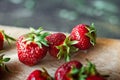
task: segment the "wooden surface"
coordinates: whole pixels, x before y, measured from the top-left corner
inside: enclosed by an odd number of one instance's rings
[[[106,80],[120,80],[120,40],[112,39],[101,38],[97,38],[97,44],[96,46],[91,48],[86,52],[81,51],[77,53],[72,56],[72,60],[77,60],[85,64],[85,58],[87,58],[92,61],[92,62],[96,64],[97,68],[101,73],[105,74],[109,74],[111,76]],[[64,63],[64,60],[57,60],[54,58],[52,58],[48,53],[47,55],[40,63],[34,66],[30,67],[23,64],[18,60],[16,48],[15,43],[11,43],[13,44],[11,46],[7,46],[9,45],[5,43],[4,49],[5,51],[1,54],[6,54],[5,57],[9,57],[12,59],[7,64],[10,69],[15,72],[10,74],[8,73],[3,73],[3,79],[0,79],[1,80],[26,80],[27,77],[29,73],[35,69],[41,69],[41,67],[45,67],[52,76],[54,75],[54,73],[58,66],[59,66]],[[6,33],[16,38],[18,38],[21,34],[25,34],[27,31],[28,33],[28,29],[13,27],[4,26],[0,26],[0,29],[4,29]]]

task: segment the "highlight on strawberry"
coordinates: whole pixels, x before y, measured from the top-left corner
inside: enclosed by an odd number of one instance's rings
[[[17,41],[16,44],[18,55],[19,61],[27,65],[32,66],[38,63],[40,62],[38,61],[40,61],[46,56],[48,49],[48,45],[46,39],[44,38],[50,34],[48,32],[44,32],[42,28],[41,27],[36,30],[32,28],[30,28],[30,33],[25,34],[20,36]]]
[[[86,50],[90,48],[90,47],[95,45],[96,43],[96,32],[93,22],[90,26],[85,24],[79,24],[73,28],[70,34],[70,36],[71,40],[75,40],[79,42],[78,43],[74,45],[76,47],[80,49],[81,50]]]
[[[86,66],[82,65],[79,61],[71,61],[63,64],[56,70],[55,75],[55,80],[105,80],[105,78],[99,73],[98,72],[96,68],[95,64],[91,63],[88,59],[87,62],[88,62]]]
[[[35,69],[37,70],[32,71],[29,75],[26,80],[52,80],[54,79],[50,76],[45,68],[41,68],[44,70],[43,71],[41,70]]]
[[[10,46],[10,41],[15,41],[17,40],[12,37],[8,35],[4,32],[5,31],[0,29],[0,50],[3,50],[4,42],[6,40]]]

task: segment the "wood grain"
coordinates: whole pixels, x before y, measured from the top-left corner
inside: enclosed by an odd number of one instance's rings
[[[84,64],[86,63],[85,59],[87,58],[92,61],[92,62],[96,64],[98,70],[103,74],[108,74],[111,76],[106,80],[120,80],[120,40],[115,39],[97,38],[97,45],[94,47],[93,47],[86,51],[80,51],[72,55],[72,60],[77,60],[83,63]],[[56,60],[56,59],[52,57],[48,54],[47,55],[40,63],[34,66],[30,67],[25,65],[20,62],[19,61],[17,56],[17,52],[16,48],[15,43],[12,43],[12,44],[9,48],[8,43],[7,45],[5,41],[5,45],[4,47],[5,51],[1,54],[6,54],[5,57],[10,57],[11,59],[9,63],[6,63],[9,67],[11,71],[13,71],[14,72],[10,74],[8,73],[3,73],[3,78],[1,79],[0,80],[26,80],[27,77],[30,72],[36,69],[41,69],[41,67],[45,67],[52,76],[54,76],[54,73],[58,66],[59,66],[64,63],[64,60]],[[19,36],[28,32],[28,29],[14,27],[4,26],[0,26],[0,29],[4,29],[6,33],[16,38],[20,37]]]

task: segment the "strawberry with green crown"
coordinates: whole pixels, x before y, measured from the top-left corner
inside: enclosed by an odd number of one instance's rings
[[[12,41],[16,41],[16,40],[5,33],[4,30],[0,30],[0,50],[3,50],[4,43],[5,39],[8,43],[9,45],[10,43],[10,39]]]
[[[96,43],[96,31],[94,27],[94,24],[91,25],[91,26],[84,24],[80,24],[76,26],[72,29],[72,30],[70,34],[70,36],[71,40],[75,40],[79,42],[76,44],[75,43],[75,47],[79,48],[81,50],[85,50],[90,48],[90,47],[95,45]]]
[[[86,61],[88,62],[86,66],[84,66],[78,61],[72,61],[65,63],[58,68],[55,73],[55,80],[105,80],[103,76],[102,76],[98,73],[95,65],[93,64],[88,60]]]
[[[71,52],[72,53],[78,51],[78,49],[73,46],[73,45],[77,43],[77,41],[71,41],[69,37],[63,33],[57,32],[58,33],[54,33],[47,36],[46,39],[48,41],[49,47],[49,52],[51,56],[52,54],[52,56],[57,58],[60,59],[64,57],[65,59],[65,61],[70,61]]]
[[[72,69],[74,68],[77,69],[79,69],[83,66],[82,65],[79,61],[73,60],[68,62],[67,62],[63,64],[56,70],[55,75],[55,80],[75,80],[73,79],[77,77],[76,74],[76,73],[72,75],[70,75],[72,70],[72,72],[76,71]]]
[[[43,30],[41,27],[37,30],[36,30],[32,28],[30,28],[31,32],[27,34],[20,36],[18,40],[17,41],[16,45],[17,47],[18,57],[20,61],[21,62],[29,66],[32,66],[36,64],[46,56],[48,48],[48,45],[46,40],[45,37],[49,35],[48,32],[43,32]]]

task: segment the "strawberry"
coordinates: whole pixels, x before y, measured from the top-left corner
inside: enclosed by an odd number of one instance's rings
[[[54,33],[50,35],[49,34],[46,38],[49,44],[49,52],[51,56],[52,54],[52,56],[57,58],[60,59],[62,58],[60,57],[65,57],[65,60],[68,61],[70,60],[70,53],[77,51],[77,50],[79,50],[71,45],[76,44],[76,41],[70,41],[70,38],[68,37],[63,33],[57,32],[59,33]]]
[[[55,75],[55,80],[105,80],[103,76],[102,76],[98,73],[96,68],[94,64],[92,64],[88,59],[87,62],[88,62],[86,66],[83,66],[80,62],[76,61],[71,61],[66,63],[62,65],[56,70]]]
[[[47,35],[50,35],[46,32],[42,32],[42,28],[40,28],[37,30],[36,30],[32,28],[30,28],[31,30],[31,32],[27,34],[20,36],[16,43],[16,44],[18,55],[19,60],[23,63],[27,65],[32,66],[36,64],[42,59],[44,58],[46,54],[48,49],[47,46],[48,48],[47,42],[45,38]]]
[[[44,68],[43,69],[44,71],[39,70],[35,70],[32,72],[30,74],[27,79],[28,80],[54,80],[52,78]]]
[[[59,50],[55,47],[60,45],[63,44],[64,41],[66,37],[65,34],[61,33],[54,33],[52,34],[47,36],[46,38],[49,44],[49,51],[50,55],[54,56],[52,57],[57,57],[57,55],[59,51]]]
[[[3,48],[4,41],[5,39],[8,43],[9,44],[10,44],[10,40],[13,41],[17,41],[15,39],[7,35],[4,31],[5,30],[0,30],[0,50],[4,49]]]
[[[77,70],[73,70],[73,68],[78,69],[79,69],[83,66],[82,65],[80,62],[73,60],[75,61],[70,61],[66,63],[65,63],[58,68],[55,73],[55,80],[72,80],[76,77],[75,74],[69,76],[69,74],[72,72],[70,71],[74,72]]]
[[[75,40],[79,42],[76,44],[75,43],[75,47],[79,48],[81,50],[85,50],[91,47],[92,46],[94,46],[96,42],[96,32],[94,26],[94,24],[91,25],[91,26],[84,24],[80,24],[76,26],[72,29],[72,30],[70,34],[70,36],[71,40]]]

